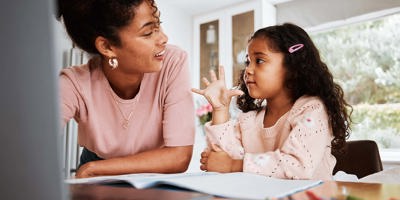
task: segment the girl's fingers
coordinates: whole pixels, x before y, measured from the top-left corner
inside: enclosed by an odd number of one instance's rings
[[[198,94],[203,95],[204,95],[204,90],[196,89],[197,88],[192,88],[191,91]]]
[[[229,90],[228,96],[230,97],[243,95],[245,93],[243,91],[236,89],[231,89],[233,90]]]
[[[202,81],[205,85],[206,86],[210,85],[210,83],[207,78],[203,77],[202,80]]]
[[[217,77],[214,70],[210,70],[210,77],[212,82],[217,81]]]
[[[204,157],[208,157],[208,156],[210,152],[208,151],[203,151],[201,154],[202,159]]]
[[[222,80],[225,84],[225,76],[224,67],[223,66],[219,66],[218,74],[219,80]]]
[[[205,158],[201,158],[200,161],[201,164],[206,164],[207,163],[207,159]]]
[[[202,165],[204,164],[200,165],[200,169],[203,171],[207,171],[207,169],[206,165]]]

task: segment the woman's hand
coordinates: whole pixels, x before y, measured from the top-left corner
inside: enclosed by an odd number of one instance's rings
[[[77,171],[75,175],[75,178],[87,178],[96,176],[92,171],[93,167],[94,169],[95,161],[90,162],[86,163],[80,167]]]
[[[226,152],[222,151],[214,151],[207,149],[201,153],[201,157],[200,162],[201,164],[200,169],[204,171],[208,171],[224,173],[235,172],[239,172],[243,170],[243,160],[235,160],[230,157]]]
[[[207,78],[203,77],[202,80],[206,87],[205,89],[198,89],[192,88],[192,92],[199,94],[205,97],[212,106],[213,108],[213,124],[217,124],[226,122],[229,114],[229,105],[232,97],[235,96],[242,95],[243,91],[235,89],[230,90],[226,88],[225,79],[224,69],[221,65],[219,68],[218,74],[219,80],[213,70],[210,71],[211,83]]]

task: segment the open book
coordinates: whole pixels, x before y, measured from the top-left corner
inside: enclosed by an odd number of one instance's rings
[[[323,182],[319,180],[288,180],[272,178],[254,174],[240,172],[234,173],[197,172],[199,173],[162,174],[133,174],[114,176],[106,176],[89,178],[75,179],[70,179],[66,180],[67,183],[72,184],[99,183],[111,183],[121,181],[126,182],[138,189],[167,185],[182,188],[226,198],[251,199],[258,199],[281,198],[292,194],[315,186]]]

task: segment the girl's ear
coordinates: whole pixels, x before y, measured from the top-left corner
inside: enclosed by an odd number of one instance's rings
[[[114,51],[113,50],[111,43],[105,38],[101,36],[98,36],[95,40],[95,46],[99,53],[106,57],[111,58],[117,57]]]

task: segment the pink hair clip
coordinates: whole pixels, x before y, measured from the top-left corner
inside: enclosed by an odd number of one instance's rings
[[[290,47],[289,47],[288,51],[290,52],[288,53],[292,53],[295,52],[300,49],[305,45],[302,44],[296,44],[294,45]]]

